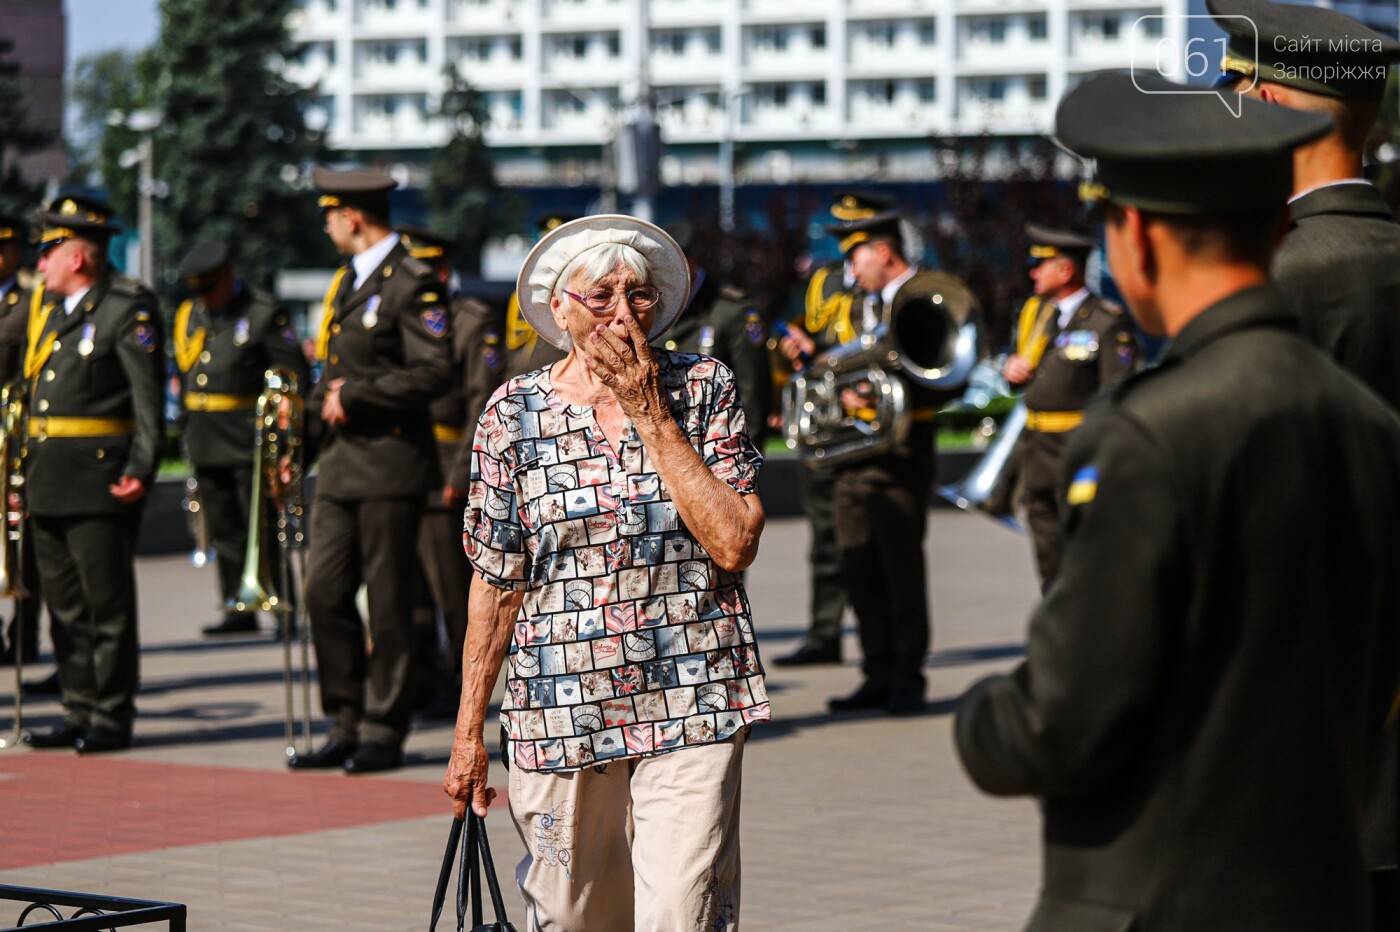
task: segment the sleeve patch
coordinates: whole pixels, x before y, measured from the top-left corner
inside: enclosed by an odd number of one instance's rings
[[[139,346],[147,352],[152,353],[156,350],[157,340],[155,328],[142,322],[135,327],[135,338]]]
[[[423,309],[420,317],[426,331],[435,338],[441,338],[447,331],[447,316],[446,311],[441,305]]]
[[[1091,502],[1096,498],[1098,473],[1096,467],[1083,467],[1074,474],[1068,489],[1066,500],[1069,505],[1079,505]]]
[[[760,346],[764,344],[766,337],[766,332],[761,314],[755,309],[750,308],[745,311],[744,322],[744,330],[747,338],[754,346]]]

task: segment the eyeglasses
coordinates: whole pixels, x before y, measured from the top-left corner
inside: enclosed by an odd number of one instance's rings
[[[617,305],[619,297],[625,293],[606,289],[596,289],[583,296],[564,289],[563,293],[582,304],[592,313],[604,313],[610,311]],[[659,289],[649,285],[645,285],[626,290],[625,297],[628,306],[634,310],[646,310],[656,305],[662,295]]]

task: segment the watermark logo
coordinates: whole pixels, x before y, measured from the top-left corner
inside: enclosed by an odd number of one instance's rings
[[[1221,74],[1221,64],[1231,56],[1228,37],[1216,34],[1221,20],[1238,20],[1241,25],[1231,24],[1236,31],[1253,36],[1253,52],[1250,61],[1258,61],[1258,32],[1253,21],[1245,16],[1175,15],[1144,15],[1135,21],[1130,35],[1131,75],[1137,90],[1147,94],[1204,94],[1216,96],[1236,118],[1242,114],[1242,97],[1257,84],[1258,78],[1253,69],[1226,87],[1212,87],[1213,77]],[[1180,86],[1169,90],[1155,86],[1144,86],[1141,77],[1152,75],[1171,81]],[[1193,26],[1208,25],[1212,35],[1192,35]],[[1208,82],[1196,86],[1184,82]]]

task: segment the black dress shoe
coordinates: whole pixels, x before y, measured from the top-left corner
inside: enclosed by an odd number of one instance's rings
[[[891,697],[890,690],[867,681],[848,696],[832,698],[828,702],[828,709],[833,712],[840,712],[874,710],[885,710]]]
[[[342,767],[356,750],[356,743],[331,738],[320,748],[308,754],[297,753],[288,759],[288,766],[292,769],[328,769]]]
[[[364,774],[399,769],[402,765],[402,750],[397,746],[364,742],[344,764],[344,771],[353,774]]]
[[[912,688],[896,688],[891,690],[884,707],[887,713],[891,715],[914,715],[923,711],[925,702],[922,689]]]
[[[841,664],[841,648],[822,648],[809,644],[804,644],[792,652],[775,658],[771,662],[777,667]]]
[[[87,731],[74,745],[79,754],[103,753],[128,749],[131,744],[131,735],[129,731],[112,729],[102,726],[92,726]]]
[[[26,696],[59,696],[62,692],[57,670],[48,677],[42,680],[32,681],[26,681],[21,685]]]
[[[256,614],[228,614],[219,622],[202,628],[202,634],[207,637],[218,637],[227,635],[250,634],[256,634],[259,630]]]
[[[86,728],[76,724],[66,722],[45,732],[32,732],[26,731],[23,736],[24,742],[32,747],[40,749],[69,748],[74,747],[86,732]]]

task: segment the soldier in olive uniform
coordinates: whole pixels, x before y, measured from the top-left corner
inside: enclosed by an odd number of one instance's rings
[[[935,405],[945,399],[934,390],[892,370],[904,384],[910,422],[907,435],[886,450],[848,464],[838,464],[834,500],[835,525],[851,604],[856,614],[862,648],[862,684],[851,694],[828,701],[833,712],[880,709],[892,714],[913,714],[923,708],[925,680],[922,670],[931,634],[923,543],[929,496],[935,470]],[[866,296],[851,318],[857,336],[874,331],[887,315],[915,315],[900,325],[907,335],[933,332],[918,326],[918,315],[944,311],[960,325],[981,313],[977,299],[961,281],[946,273],[918,268],[905,257],[897,212],[830,227]],[[866,388],[844,388],[841,403],[850,416],[868,418],[877,401]]]
[[[417,546],[426,580],[415,610],[414,679],[427,687],[431,715],[455,715],[460,696],[461,668],[466,629],[468,596],[472,570],[462,545],[463,513],[470,476],[471,439],[477,421],[491,394],[501,382],[504,363],[502,333],[498,315],[480,301],[461,295],[450,296],[453,362],[451,387],[431,403],[432,427],[444,483],[428,495]],[[449,293],[452,271],[450,259],[455,243],[448,237],[416,227],[399,226],[398,230],[409,255],[431,267],[445,294]],[[436,615],[440,612],[446,628],[448,651],[445,664],[439,659]],[[440,675],[444,666],[451,676]]]
[[[390,225],[389,192],[396,184],[385,174],[369,171],[338,172],[319,166],[312,170],[328,237],[352,261],[337,271],[325,298],[317,350],[324,366],[310,404],[325,426],[318,449],[320,467],[312,511],[306,589],[324,711],[333,720],[328,742],[312,753],[294,756],[288,763],[295,769],[342,767],[352,774],[399,768],[411,716],[409,681],[413,600],[418,578],[417,546],[419,525],[427,493],[442,484],[429,404],[449,387],[451,372],[451,326],[446,293],[429,266],[411,257]],[[368,588],[370,652],[355,598],[361,582]]]
[[[528,372],[551,365],[564,357],[565,353],[540,338],[521,311],[517,294],[512,293],[507,309],[505,327],[506,358],[503,377],[507,380]],[[539,238],[566,222],[576,219],[574,215],[565,213],[551,213],[540,216],[536,224]]]
[[[1384,195],[1362,175],[1366,146],[1382,104],[1391,64],[1400,59],[1400,43],[1334,10],[1245,0],[1211,0],[1208,6],[1230,38],[1220,84],[1277,105],[1331,116],[1334,125],[1325,136],[1294,151],[1294,180],[1289,201],[1290,226],[1273,258],[1272,275],[1299,313],[1303,335],[1396,408],[1400,408],[1400,228]],[[1367,860],[1372,888],[1372,929],[1400,929],[1400,723],[1392,718],[1383,773],[1368,804]]]
[[[22,366],[32,294],[20,279],[29,227],[24,219],[9,214],[0,214],[0,386],[23,381]],[[39,617],[41,613],[37,562],[34,558],[32,532],[22,534],[23,554],[20,558],[20,582],[25,594],[16,600],[16,611],[8,626],[7,641],[0,642],[0,666],[14,663],[21,630],[23,646],[21,662],[35,663],[38,653]]]
[[[43,212],[39,270],[45,274],[45,292],[33,305],[23,374],[31,382],[25,492],[45,600],[52,620],[65,716],[61,726],[28,737],[35,747],[75,747],[86,754],[129,747],[140,675],[134,553],[144,498],[155,476],[163,440],[164,371],[163,330],[156,298],[142,283],[111,272],[106,255],[110,237],[118,228],[107,205],[88,198],[62,196]]]
[[[1084,193],[1104,204],[1107,260],[1115,282],[1145,333],[1173,338],[1159,367],[1121,381],[1095,403],[1067,447],[1060,486],[1065,502],[1061,566],[1030,622],[1027,657],[1017,670],[980,681],[959,702],[955,724],[957,748],[970,776],[987,793],[1039,796],[1044,820],[1043,886],[1030,928],[1052,930],[1365,929],[1367,905],[1360,816],[1400,680],[1400,554],[1393,541],[1400,514],[1400,424],[1393,411],[1299,335],[1297,316],[1267,276],[1292,180],[1291,150],[1328,132],[1327,117],[1243,100],[1238,118],[1212,96],[1181,94],[1179,85],[1139,73],[1091,76],[1064,97],[1056,117],[1056,139],[1098,167]]]
[[[748,434],[759,449],[763,449],[768,428],[767,421],[772,401],[772,370],[767,348],[767,326],[763,316],[742,291],[723,283],[698,264],[690,254],[694,239],[694,229],[689,223],[674,223],[664,227],[687,254],[691,275],[691,296],[681,316],[667,333],[664,345],[666,350],[709,355],[725,364],[734,374],[746,420]]]
[[[800,474],[803,508],[811,529],[808,557],[810,576],[810,623],[804,642],[791,652],[774,658],[772,663],[779,666],[802,666],[842,662],[841,629],[848,600],[832,505],[836,472],[806,460]],[[790,321],[782,328],[784,335],[779,344],[780,353],[797,369],[807,364],[820,353],[855,338],[851,309],[865,296],[845,259],[819,267],[811,276],[805,295],[805,314],[802,325]],[[830,212],[834,222],[845,223],[866,220],[893,207],[895,201],[877,193],[864,191],[837,191]]]
[[[1085,283],[1085,265],[1096,241],[1080,232],[1028,224],[1025,230],[1030,241],[1030,275],[1034,283],[1034,296],[1023,307],[1018,325],[1017,352],[1008,357],[1003,372],[1011,386],[1024,388],[1027,420],[1017,451],[1037,569],[1044,589],[1058,564],[1058,509],[1056,495],[1060,464],[1066,442],[1083,418],[1083,409],[1099,391],[1136,369],[1140,353],[1131,322],[1118,305],[1091,292]]]
[[[256,610],[238,612],[233,605],[239,594],[248,538],[255,432],[254,407],[263,387],[265,370],[275,367],[291,371],[302,393],[310,390],[307,363],[287,314],[269,294],[247,287],[230,266],[228,244],[221,240],[211,240],[195,245],[179,265],[179,276],[195,295],[178,307],[172,327],[180,389],[182,440],[197,481],[210,541],[217,555],[218,578],[224,612],[222,620],[202,630],[206,636],[257,632]]]

